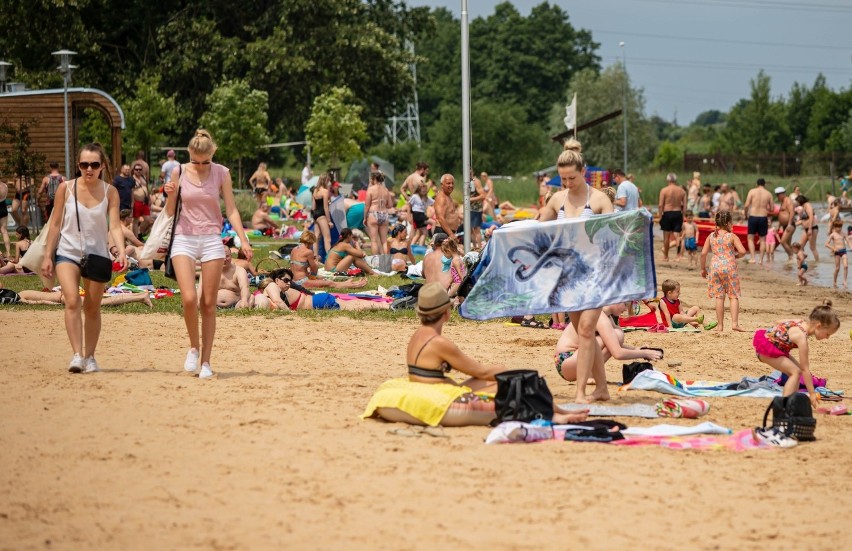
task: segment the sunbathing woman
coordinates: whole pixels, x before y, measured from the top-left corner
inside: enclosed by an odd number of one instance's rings
[[[27,226],[18,226],[15,231],[17,236],[17,241],[15,245],[15,258],[7,260],[0,259],[0,274],[20,274],[24,275],[33,273],[21,264],[21,260],[31,244],[29,229]]]
[[[391,262],[392,271],[403,272],[407,272],[407,264],[414,264],[415,262],[410,241],[409,242],[407,228],[404,224],[397,224],[390,232],[391,238],[388,243],[388,254],[392,254],[392,264]]]
[[[353,279],[340,282],[336,282],[324,279],[316,278],[318,267],[316,256],[313,251],[313,247],[317,240],[316,234],[306,229],[301,235],[299,245],[290,252],[290,267],[293,273],[295,283],[306,288],[326,288],[330,287],[343,288],[360,288],[365,287],[368,281],[364,278]]]
[[[301,310],[323,309],[328,310],[342,310],[389,309],[390,305],[388,302],[377,302],[366,300],[338,300],[333,294],[321,292],[316,294],[299,286],[293,286],[293,272],[286,268],[272,271],[261,284],[263,292],[255,296],[255,307],[260,309]]]
[[[65,301],[61,291],[45,291],[23,290],[19,292],[21,303],[35,305],[64,305]],[[115,306],[137,302],[145,303],[149,307],[153,307],[148,292],[141,292],[139,293],[126,293],[107,296],[102,299],[101,304],[108,306]]]
[[[618,303],[603,307],[596,325],[596,338],[598,346],[602,353],[602,362],[594,365],[592,375],[598,374],[601,380],[605,380],[604,364],[608,359],[627,360],[643,359],[649,361],[655,361],[661,359],[662,355],[659,351],[650,349],[638,349],[631,346],[624,345],[624,333],[614,322],[611,316],[620,316],[627,308],[627,303]],[[554,357],[556,370],[563,379],[576,382],[579,340],[576,330],[572,324],[568,324],[557,343]],[[609,400],[609,394],[605,387],[597,389],[590,397],[594,400]]]
[[[373,269],[368,265],[364,259],[367,255],[365,251],[361,249],[360,242],[354,235],[350,228],[346,228],[341,231],[339,240],[328,252],[325,263],[325,269],[333,272],[345,274],[351,268],[353,264],[366,275],[376,275]]]
[[[442,335],[442,330],[451,313],[451,300],[445,289],[437,282],[425,284],[419,291],[416,311],[421,323],[410,339],[407,348],[408,379],[391,379],[382,384],[374,395],[362,417],[378,416],[391,422],[404,422],[417,425],[446,426],[487,425],[495,416],[494,401],[480,398],[472,392],[495,393],[497,388],[495,376],[506,369],[497,365],[484,365],[464,353],[450,340]],[[556,423],[577,422],[586,419],[587,411],[567,413],[556,407],[558,412],[552,420]],[[461,383],[457,382],[448,376],[452,369],[469,377]]]

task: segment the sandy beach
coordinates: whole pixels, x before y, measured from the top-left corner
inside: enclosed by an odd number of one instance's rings
[[[65,371],[70,352],[60,310],[36,311],[3,306],[0,311],[5,357],[0,374],[4,397],[0,403],[0,539],[1,549],[437,549],[603,549],[668,547],[701,549],[844,548],[852,542],[846,513],[852,506],[852,417],[818,416],[817,441],[788,450],[688,451],[559,442],[489,446],[483,443],[489,428],[445,429],[446,438],[390,434],[398,425],[358,418],[379,383],[404,373],[404,347],[416,321],[376,322],[341,317],[332,322],[305,320],[295,316],[220,317],[214,358],[215,380],[200,381],[182,372],[187,337],[179,315],[106,313],[98,356],[103,373],[72,376]],[[782,318],[803,317],[826,296],[833,300],[843,322],[838,334],[811,345],[812,369],[834,389],[850,391],[851,295],[817,287],[798,288],[786,277],[742,263],[742,324],[752,330]],[[664,347],[667,361],[682,361],[678,367],[657,366],[682,379],[736,380],[769,372],[753,355],[750,332],[716,334],[628,334],[627,343]],[[551,365],[557,331],[507,327],[501,320],[485,323],[451,321],[445,332],[476,358],[514,368],[534,368],[545,374],[558,403],[570,402],[575,387],[559,378]],[[758,425],[769,400],[748,398],[713,399],[706,419],[736,430]],[[715,315],[698,272],[675,264],[658,266],[658,278],[682,281],[682,299]],[[612,384],[613,404],[654,403],[663,395],[636,391],[618,392]],[[606,372],[613,383],[621,380],[621,362],[609,361]],[[620,417],[627,425],[647,426],[664,421]],[[665,422],[691,426],[695,421],[676,419]]]

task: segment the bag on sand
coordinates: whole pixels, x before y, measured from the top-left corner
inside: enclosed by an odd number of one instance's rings
[[[648,362],[632,362],[628,364],[623,364],[622,375],[623,373],[623,385],[629,384],[640,372],[647,370],[653,370],[653,365]]]
[[[514,370],[496,374],[498,388],[495,399],[496,419],[492,422],[493,426],[505,421],[517,421],[530,422],[537,419],[552,420],[554,412],[553,397],[544,379],[535,370]]]
[[[15,304],[20,302],[20,296],[16,292],[9,289],[0,289],[0,305],[11,304]]]
[[[771,409],[773,416],[772,427],[778,427],[786,436],[794,436],[800,441],[816,441],[815,435],[816,419],[814,418],[809,397],[805,394],[798,393],[785,397],[775,397],[767,408],[763,420],[764,429]]]

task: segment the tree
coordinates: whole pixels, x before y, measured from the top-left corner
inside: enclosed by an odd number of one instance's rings
[[[30,185],[34,185],[37,175],[44,171],[45,155],[31,151],[32,141],[30,137],[30,128],[38,125],[38,121],[34,119],[15,124],[7,121],[0,122],[0,140],[8,143],[9,147],[4,149],[0,154],[3,160],[3,172],[17,178],[21,177]]]
[[[313,154],[328,162],[330,168],[340,168],[342,162],[353,160],[361,154],[361,143],[367,139],[367,126],[360,116],[364,108],[354,102],[354,96],[349,88],[342,86],[333,88],[328,92],[317,97],[314,101],[312,111],[305,128],[305,134],[312,147]]]
[[[577,92],[579,123],[589,121],[622,108],[624,103],[623,90],[626,84],[628,128],[628,165],[633,167],[646,166],[652,161],[658,142],[653,125],[649,122],[644,113],[645,100],[643,90],[630,87],[628,76],[618,62],[598,74],[592,69],[581,70],[572,78],[565,97],[570,99]],[[583,152],[588,164],[604,167],[620,167],[623,163],[623,120],[619,117],[584,131],[578,136],[583,145]],[[564,103],[559,103],[553,107],[550,129],[555,133],[563,131],[565,127],[562,121],[565,113]]]
[[[269,143],[269,137],[266,130],[267,120],[268,94],[264,91],[252,90],[245,80],[228,81],[218,87],[206,98],[208,110],[201,118],[201,125],[210,131],[219,148],[217,153],[226,160],[236,160],[238,164],[238,182],[242,182],[242,158],[255,158],[260,147]]]
[[[138,81],[134,89],[135,93],[134,97],[127,99],[123,102],[126,116],[126,129],[123,134],[124,142],[126,151],[142,150],[147,153],[152,147],[165,141],[168,136],[172,135],[177,123],[177,108],[173,97],[162,94],[159,89],[160,81],[160,75],[146,75]]]
[[[781,99],[773,101],[770,95],[770,78],[761,70],[755,78],[751,80],[751,99],[741,101],[729,112],[725,128],[721,136],[721,148],[730,151],[736,151],[748,153],[778,153],[788,149],[792,141],[787,123],[784,103]]]
[[[724,122],[726,114],[718,110],[708,110],[698,114],[692,124],[693,126],[712,126]]]
[[[679,146],[669,141],[664,141],[660,146],[653,161],[653,166],[658,169],[664,171],[674,171],[683,166],[683,152]]]

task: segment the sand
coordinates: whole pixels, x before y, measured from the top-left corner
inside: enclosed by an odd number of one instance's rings
[[[187,338],[179,315],[105,313],[99,357],[103,373],[71,376],[65,370],[70,353],[60,310],[36,311],[4,308],[0,311],[5,359],[0,374],[0,549],[265,549],[292,548],[403,549],[632,548],[761,549],[773,546],[796,549],[843,548],[851,543],[847,512],[852,506],[852,417],[819,417],[816,442],[783,451],[674,451],[650,447],[627,448],[563,442],[486,446],[487,428],[445,429],[446,438],[400,436],[387,431],[403,426],[358,418],[374,389],[384,380],[404,373],[403,349],[416,321],[374,322],[342,318],[332,322],[303,320],[296,316],[221,317],[214,356],[217,380],[200,381],[181,372]],[[838,334],[811,346],[813,369],[834,388],[852,390],[849,362],[852,310],[848,295],[814,287],[799,288],[759,267],[743,266],[743,325],[752,329],[784,317],[805,316],[823,297],[832,296],[844,322]],[[487,362],[542,371],[560,404],[571,400],[575,386],[559,379],[551,365],[557,331],[507,327],[500,320],[488,323],[452,322],[445,331],[467,352]],[[768,372],[751,353],[751,332],[717,334],[628,334],[628,343],[664,346],[667,359],[683,363],[667,370],[678,377],[729,380]],[[737,430],[759,424],[768,401],[761,398],[712,399],[708,420]],[[659,281],[671,276],[683,282],[682,299],[713,311],[698,273],[673,264],[659,267]],[[632,391],[618,394],[613,385],[614,404],[653,403],[662,395]],[[612,360],[606,368],[611,381],[620,381],[621,363]],[[630,425],[652,425],[654,420],[621,418]]]

